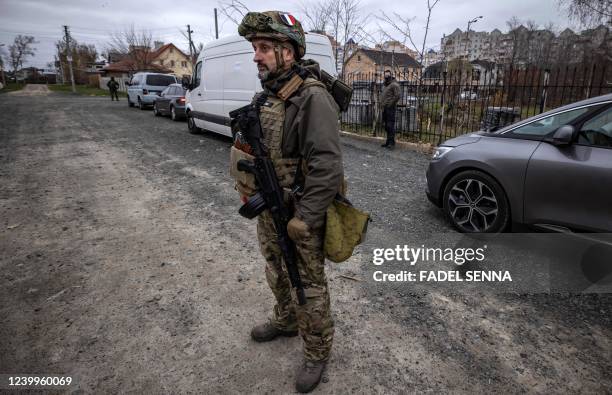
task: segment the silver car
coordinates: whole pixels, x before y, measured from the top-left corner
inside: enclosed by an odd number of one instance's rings
[[[437,148],[427,170],[427,196],[433,203],[442,208],[452,223],[459,231],[468,233],[501,232],[519,224],[551,231],[612,232],[612,93],[561,107],[505,127],[494,132],[478,132],[448,140]]]

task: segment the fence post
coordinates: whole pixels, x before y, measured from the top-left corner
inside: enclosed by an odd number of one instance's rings
[[[447,73],[445,70],[443,73],[443,88],[441,98],[441,102],[440,117],[441,115],[440,124],[440,131],[437,146],[441,145],[442,141],[442,137],[444,133],[444,127],[445,105],[445,97],[447,81]]]
[[[596,64],[594,63],[592,67],[591,72],[589,83],[587,90],[585,99],[588,99],[590,96],[591,98],[591,92],[594,80],[594,77],[596,68]]]
[[[547,90],[549,82],[550,73],[550,69],[545,69],[544,74],[543,88],[541,97],[540,101],[540,105],[539,112],[540,114],[544,112],[547,96]]]

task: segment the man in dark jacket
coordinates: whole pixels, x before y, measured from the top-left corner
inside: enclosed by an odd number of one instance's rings
[[[381,97],[381,102],[383,109],[383,124],[387,134],[386,142],[381,146],[387,148],[393,148],[395,145],[395,118],[397,103],[400,98],[400,87],[396,80],[392,77],[390,69],[384,72],[384,86]]]
[[[296,380],[296,389],[300,392],[309,392],[318,385],[330,354],[334,332],[328,287],[324,269],[325,258],[323,248],[325,232],[325,215],[337,192],[341,192],[344,178],[338,127],[339,107],[320,80],[319,64],[311,60],[301,60],[305,52],[305,37],[300,23],[291,14],[274,11],[262,12],[248,12],[237,31],[252,43],[259,76],[266,96],[266,103],[260,107],[260,120],[264,141],[275,167],[281,187],[290,189],[300,162],[303,175],[303,193],[295,205],[292,218],[287,225],[288,236],[295,242],[298,270],[303,284],[306,300],[304,305],[298,305],[286,271],[270,213],[266,209],[258,218],[257,234],[261,251],[266,261],[266,279],[276,300],[271,320],[252,329],[251,336],[256,342],[267,342],[282,336],[295,336],[299,333],[303,340],[304,362]],[[238,181],[236,187],[242,196],[251,196],[257,187]]]
[[[115,98],[118,102],[119,101],[118,96],[119,83],[116,81],[114,77],[111,77],[110,81],[108,81],[107,86],[109,89],[111,97],[112,102]]]

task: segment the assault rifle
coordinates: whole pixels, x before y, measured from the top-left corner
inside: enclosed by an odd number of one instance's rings
[[[234,130],[238,129],[235,139],[243,139],[242,145],[249,147],[250,154],[254,156],[253,162],[243,159],[238,161],[237,166],[238,170],[253,174],[259,188],[258,193],[248,199],[239,210],[240,215],[248,219],[254,218],[268,208],[276,231],[277,239],[287,270],[291,285],[295,289],[299,305],[304,305],[306,301],[304,291],[298,269],[295,246],[293,242],[289,237],[287,230],[287,225],[290,219],[290,212],[284,201],[284,192],[279,183],[274,166],[267,149],[263,143],[263,136],[259,116],[260,108],[267,99],[267,95],[261,94],[254,103],[237,109],[229,113]]]

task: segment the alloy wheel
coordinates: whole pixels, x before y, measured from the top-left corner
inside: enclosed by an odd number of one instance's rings
[[[499,210],[499,205],[496,197],[492,189],[485,183],[479,180],[468,178],[458,182],[452,187],[448,196],[448,205],[449,213],[456,225],[463,230],[467,232],[487,232],[495,222],[498,216]]]

